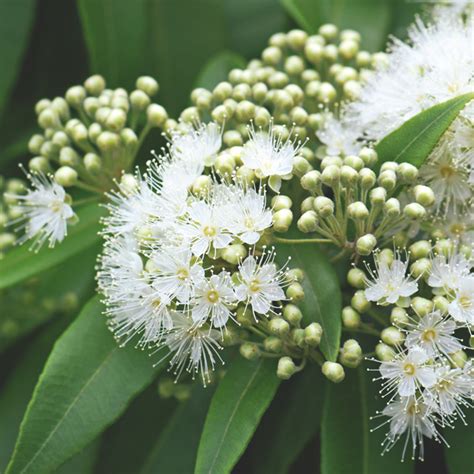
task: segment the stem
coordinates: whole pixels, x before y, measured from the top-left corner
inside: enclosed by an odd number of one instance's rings
[[[100,201],[100,198],[97,196],[91,196],[91,197],[80,199],[73,202],[74,206],[80,206],[82,205]]]
[[[318,244],[329,243],[333,243],[331,239],[308,238],[302,239],[290,239],[286,238],[274,237],[274,239],[276,243],[288,244],[307,244],[314,243]]]
[[[350,253],[350,249],[346,248],[343,248],[343,249],[331,258],[330,261],[332,263],[336,262],[342,259],[342,258]]]
[[[103,190],[100,189],[83,182],[79,181],[78,180],[75,184],[77,187],[94,193],[97,194],[101,195],[103,194]]]

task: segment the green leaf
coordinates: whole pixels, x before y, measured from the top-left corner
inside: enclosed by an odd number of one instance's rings
[[[140,471],[141,474],[168,473],[189,473],[193,472],[196,460],[196,455],[202,430],[213,392],[212,387],[202,388],[199,381],[192,392],[190,399],[180,404],[158,439],[146,460],[143,467]]]
[[[351,28],[361,33],[363,47],[372,51],[378,51],[384,47],[389,31],[392,11],[390,1],[368,0],[281,0],[282,4],[300,27],[311,33],[315,33],[322,24],[333,23],[340,29]]]
[[[28,43],[28,39],[32,28],[36,5],[36,0],[11,1],[5,0],[0,0],[0,28],[0,56],[2,59],[2,74],[0,74],[0,112],[3,112],[3,108],[20,68],[22,58]]]
[[[372,381],[372,377],[365,367],[360,367],[356,369],[346,369],[346,379],[340,384],[328,383],[323,413],[321,437],[321,474],[337,474],[408,474],[414,470],[414,464],[408,459],[401,463],[401,456],[404,440],[400,440],[399,444],[383,456],[381,444],[384,438],[387,425],[371,433],[370,429],[380,424],[384,420],[371,421],[370,417],[375,415],[377,411],[383,409],[386,403],[377,392],[378,386],[377,382]]]
[[[124,412],[128,403],[154,379],[159,370],[153,368],[150,359],[142,352],[132,347],[120,348],[107,328],[102,313],[104,308],[96,295],[85,307],[79,316],[57,341],[41,375],[23,420],[13,456],[6,472],[10,474],[25,473],[49,473],[83,448]]]
[[[280,381],[276,375],[275,361],[264,359],[252,362],[239,357],[232,362],[214,395],[208,412],[198,450],[195,474],[211,473],[224,474],[230,472],[245,449],[258,425],[261,418],[274,396]]]
[[[80,221],[75,225],[70,227],[67,237],[53,249],[44,247],[36,253],[29,250],[29,244],[27,243],[10,251],[5,258],[0,261],[0,289],[8,287],[53,267],[61,262],[98,242],[101,239],[98,233],[100,229],[99,218],[105,214],[105,210],[96,204],[93,204],[82,207],[77,213]]]
[[[336,272],[326,256],[320,251],[316,245],[300,244],[279,244],[276,251],[279,262],[284,263],[291,256],[290,268],[300,268],[306,273],[302,285],[306,294],[300,306],[303,312],[305,324],[316,321],[322,325],[323,333],[320,348],[327,360],[336,361],[340,345],[342,300],[340,286]]]
[[[218,83],[227,79],[229,71],[235,68],[243,68],[245,65],[245,61],[243,57],[234,53],[228,52],[222,52],[210,59],[202,69],[196,81],[196,87],[203,87],[212,90]]]
[[[306,368],[282,386],[264,417],[254,438],[252,452],[254,472],[261,474],[285,474],[298,457],[310,440],[319,432],[325,393],[325,380],[321,373],[320,368],[313,365]],[[272,453],[272,456],[262,456],[261,453]]]
[[[459,420],[454,424],[454,429],[445,429],[443,435],[450,447],[445,447],[444,452],[447,466],[450,474],[462,474],[474,472],[474,458],[472,450],[474,445],[474,413],[472,408],[465,409],[467,426]]]
[[[468,93],[434,106],[418,114],[406,122],[400,127],[381,140],[375,148],[379,156],[378,164],[379,168],[384,161],[408,162],[418,167],[422,165],[427,157],[428,157],[442,136],[467,103],[474,99],[474,93]]]
[[[91,443],[61,466],[54,474],[93,474],[95,471],[95,466],[98,457],[100,445],[100,438]]]

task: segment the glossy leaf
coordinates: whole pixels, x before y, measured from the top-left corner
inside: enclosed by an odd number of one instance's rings
[[[261,418],[274,396],[280,381],[276,375],[276,365],[274,360],[263,359],[253,362],[238,357],[231,364],[222,380],[219,384],[212,400],[206,419],[198,450],[195,474],[211,473],[216,474],[229,473],[245,449],[257,427]]]
[[[319,432],[323,407],[326,381],[322,375],[318,366],[310,365],[283,385],[266,413],[252,442],[253,446],[251,455],[253,460],[254,472],[261,474],[285,474],[312,438]],[[272,453],[271,456],[262,456],[261,453]]]
[[[327,360],[336,360],[340,345],[342,300],[340,286],[336,272],[324,254],[315,245],[301,244],[278,244],[277,249],[277,258],[282,264],[291,256],[290,268],[300,268],[306,273],[302,285],[306,294],[300,306],[303,312],[305,324],[316,321],[324,328],[320,347]]]
[[[421,166],[454,120],[469,101],[474,100],[474,93],[468,93],[434,106],[418,114],[406,122],[400,127],[381,140],[376,147],[379,158],[378,164],[379,166],[385,161],[408,162],[418,167]]]
[[[376,52],[384,47],[389,29],[392,11],[390,1],[370,0],[281,0],[282,4],[300,27],[311,33],[315,33],[323,23],[333,23],[340,28],[350,28],[362,33],[362,47]]]
[[[132,398],[149,384],[156,376],[158,369],[153,369],[151,360],[142,352],[132,347],[120,348],[107,328],[102,313],[104,309],[97,296],[90,300],[76,320],[57,341],[41,375],[23,420],[13,456],[6,472],[10,474],[23,473],[45,473],[53,471],[69,458],[87,445],[110,424],[121,415]]]
[[[227,79],[229,71],[235,68],[241,68],[245,66],[245,59],[234,53],[228,52],[224,52],[216,55],[208,61],[201,71],[196,82],[196,87],[203,87],[212,90],[218,83]]]
[[[401,462],[401,455],[404,439],[388,453],[381,457],[381,443],[389,426],[382,427],[374,432],[369,432],[384,420],[380,419],[371,421],[370,417],[374,415],[385,406],[386,400],[381,398],[377,391],[378,387],[377,382],[372,381],[372,375],[364,366],[357,369],[346,369],[346,379],[340,384],[328,383],[322,420],[321,441],[321,474],[355,474],[408,474],[414,470],[413,463],[408,459],[412,453],[407,454],[405,462]]]
[[[100,229],[99,218],[105,214],[104,209],[95,204],[82,207],[77,213],[79,217],[79,222],[68,229],[68,234],[64,241],[58,244],[52,249],[44,247],[36,253],[29,250],[29,244],[27,243],[10,251],[5,258],[0,261],[0,289],[5,288],[18,283],[26,279],[51,268],[70,257],[95,244],[101,239],[98,233]]]
[[[93,474],[95,472],[95,467],[99,453],[100,443],[100,438],[91,443],[61,466],[54,474]]]
[[[188,400],[180,404],[155,443],[146,460],[144,467],[140,470],[140,474],[169,473],[193,473],[200,437],[213,392],[212,387],[202,388],[199,381]]]
[[[467,425],[465,425],[458,419],[454,424],[454,429],[445,428],[443,435],[449,445],[444,451],[447,466],[450,474],[462,474],[474,472],[474,457],[473,453],[474,439],[474,418],[473,409],[465,408],[466,420]]]

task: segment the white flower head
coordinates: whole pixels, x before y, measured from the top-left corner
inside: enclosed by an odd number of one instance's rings
[[[459,285],[460,280],[469,274],[474,262],[470,261],[463,255],[457,252],[453,252],[449,257],[442,255],[438,255],[432,258],[430,272],[427,281],[428,285],[434,288],[442,289],[447,292],[455,290]]]
[[[394,392],[403,397],[407,397],[414,396],[417,390],[423,387],[432,387],[436,382],[436,378],[434,368],[426,365],[429,359],[428,355],[421,347],[415,346],[406,351],[399,352],[393,360],[381,363],[379,370],[383,379],[387,379],[383,383],[382,393],[390,394]]]
[[[472,274],[461,279],[455,292],[454,298],[448,306],[448,312],[457,322],[471,326],[474,325],[474,277]]]
[[[322,127],[318,130],[316,134],[319,139],[326,147],[326,151],[328,155],[340,156],[357,155],[362,146],[357,140],[363,135],[362,131],[352,125],[350,126],[343,121],[337,119],[332,114],[328,113]]]
[[[402,261],[399,255],[390,265],[384,260],[380,260],[375,253],[375,271],[369,270],[372,278],[367,280],[367,286],[365,293],[367,300],[376,302],[381,305],[393,304],[397,302],[399,298],[410,296],[418,290],[418,283],[407,274],[408,260]]]
[[[238,300],[250,305],[254,314],[267,315],[276,308],[274,303],[287,299],[283,290],[285,271],[278,270],[274,262],[274,254],[271,252],[262,257],[261,261],[257,262],[256,258],[250,254],[239,266],[239,284],[236,285],[235,292]]]
[[[17,201],[16,208],[22,213],[21,217],[12,221],[11,224],[15,224],[19,223],[18,230],[24,230],[24,235],[19,239],[19,243],[22,243],[29,239],[33,240],[32,248],[39,250],[47,240],[50,247],[54,247],[57,242],[61,242],[67,234],[67,228],[68,222],[75,214],[70,204],[68,204],[67,195],[64,188],[55,182],[52,178],[41,173],[27,174],[31,182],[33,189],[29,189],[24,195],[16,194],[7,194],[6,196]]]
[[[214,327],[221,328],[225,326],[232,313],[230,306],[234,304],[236,299],[230,276],[227,272],[223,271],[217,275],[215,274],[208,279],[204,279],[197,283],[191,309],[193,321],[198,325],[202,325],[209,320]]]

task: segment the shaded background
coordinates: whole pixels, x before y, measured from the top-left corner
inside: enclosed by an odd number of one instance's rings
[[[247,60],[259,56],[271,34],[297,27],[303,28],[312,34],[322,23],[333,22],[340,28],[354,28],[363,34],[362,47],[370,51],[383,49],[389,34],[405,37],[406,27],[421,8],[421,3],[409,3],[402,0],[0,0],[0,175],[19,175],[17,163],[28,159],[27,140],[37,129],[33,106],[40,98],[62,96],[69,86],[82,82],[89,74],[98,73],[105,75],[108,86],[132,89],[137,75],[150,74],[161,83],[157,101],[165,106],[174,118],[189,102],[189,93],[194,86],[212,86],[224,79],[231,68],[242,66]],[[143,393],[130,407],[126,415],[81,457],[72,461],[61,470],[67,473],[95,472],[106,473],[132,473],[141,452],[148,450],[147,440],[156,438],[157,424],[164,414],[149,412],[157,393],[155,385]],[[0,420],[5,424],[18,422],[54,338],[39,329],[17,342],[0,356],[0,387],[15,372],[27,367],[28,375],[6,394],[0,395],[0,413],[10,412],[10,418]],[[319,449],[315,438],[294,466],[293,472],[319,472]],[[446,473],[441,451],[428,444],[425,465],[417,465],[417,472]],[[271,456],[272,447],[264,444],[250,447],[236,468],[236,472],[252,472],[252,459],[256,456]],[[291,382],[278,394],[269,411],[285,410],[285,399],[291,396]],[[123,433],[136,430],[136,444],[123,453]],[[256,436],[265,439],[265,430],[278,429],[267,424],[264,418]],[[10,440],[2,439],[0,427],[0,473],[6,460],[2,458],[2,446],[7,446]],[[78,271],[72,264],[61,269],[61,278]],[[157,131],[150,139],[150,149],[161,139]],[[25,346],[31,346],[31,350],[19,357]],[[58,324],[57,335],[67,323]]]

